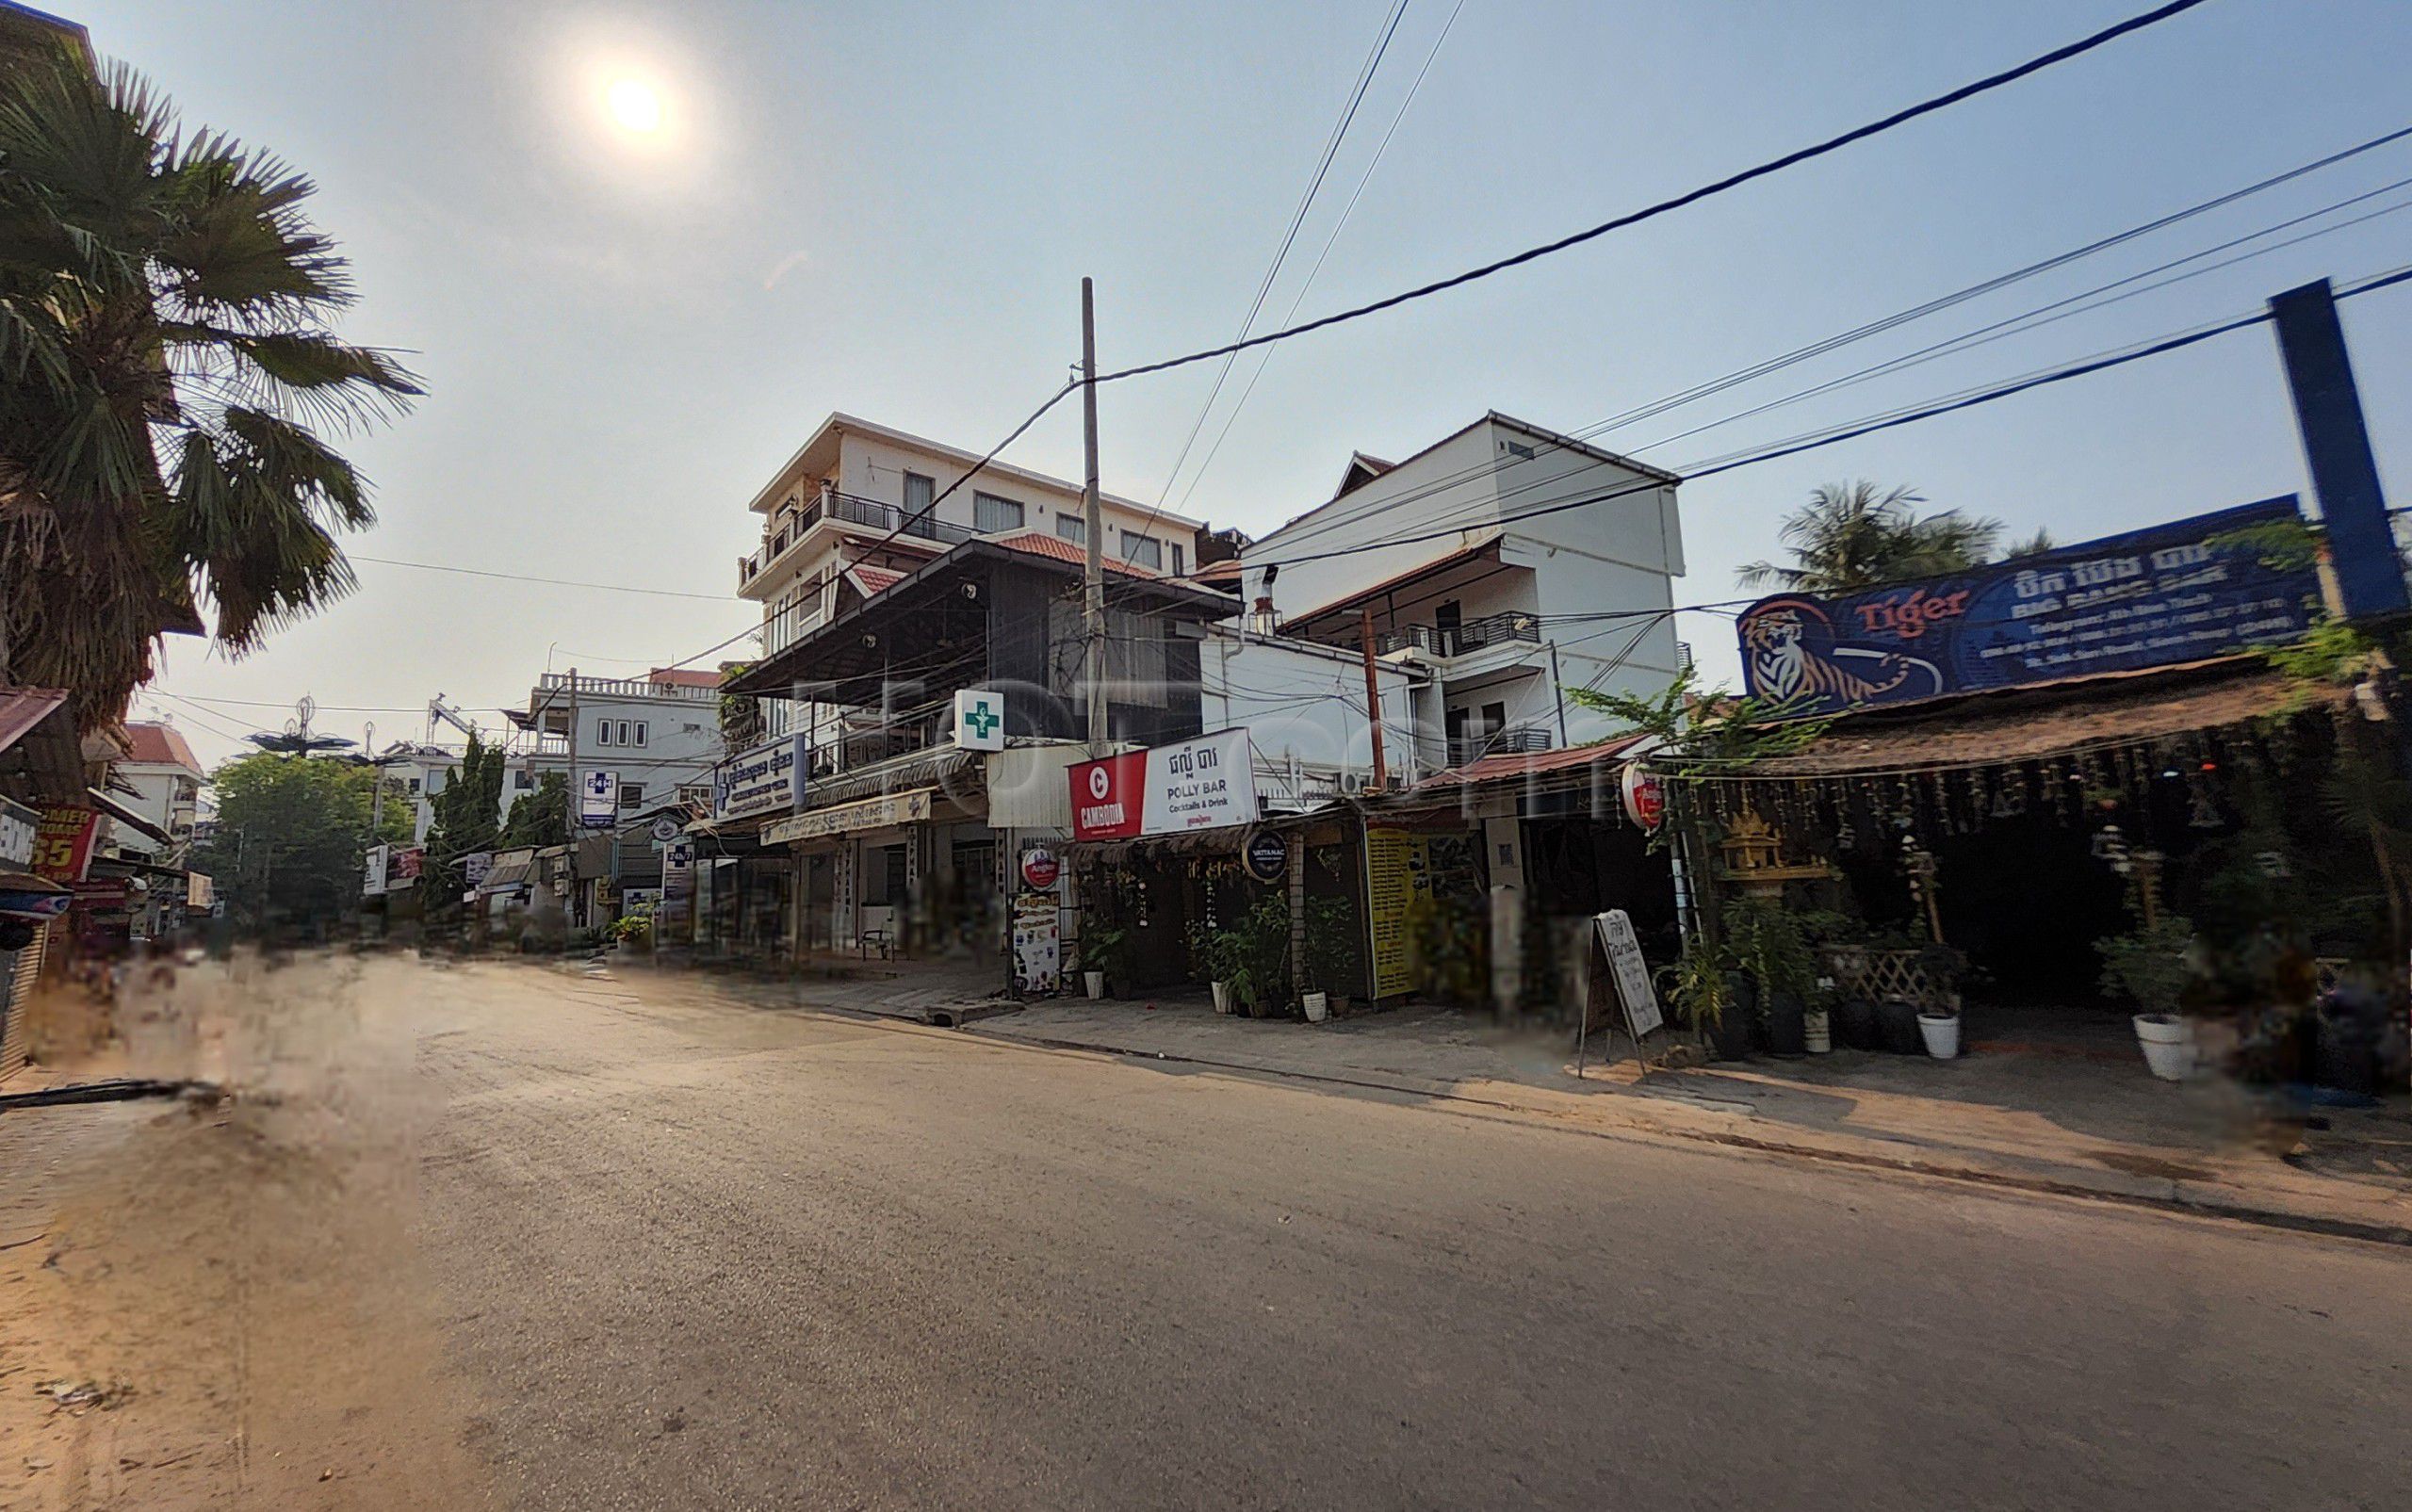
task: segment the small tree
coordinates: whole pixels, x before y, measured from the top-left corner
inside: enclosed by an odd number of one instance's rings
[[[1708,865],[1722,830],[1696,789],[1703,781],[1735,776],[1755,761],[1796,753],[1815,741],[1832,723],[1828,719],[1797,717],[1808,695],[1780,701],[1699,690],[1696,667],[1686,666],[1657,695],[1644,697],[1576,688],[1566,689],[1567,697],[1649,739],[1640,758],[1663,780],[1668,813],[1651,845],[1678,847],[1690,886],[1694,932],[1686,948],[1709,962],[1725,958],[1720,911]]]
[[[544,772],[535,790],[515,800],[502,827],[498,844],[504,848],[558,846],[568,844],[568,788],[566,775],[560,772]]]
[[[350,912],[361,897],[378,772],[346,760],[316,760],[262,753],[228,760],[211,774],[219,809],[212,837],[196,854],[194,866],[214,877],[233,914],[258,930],[282,922],[304,926],[330,923]],[[408,844],[415,822],[408,804],[387,804],[373,840]]]

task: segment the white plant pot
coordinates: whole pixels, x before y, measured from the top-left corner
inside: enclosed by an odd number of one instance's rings
[[[1302,994],[1302,1001],[1307,1021],[1311,1023],[1321,1023],[1327,1019],[1328,1005],[1328,998],[1326,992],[1314,991]]]
[[[1807,1012],[1804,1018],[1807,1051],[1812,1054],[1828,1054],[1832,1049],[1830,1012],[1825,1009]]]
[[[1919,1027],[1930,1057],[1940,1059],[1955,1059],[1959,1052],[1961,1033],[1961,1020],[1957,1015],[1934,1015],[1922,1012],[1918,1015]]]
[[[1233,1011],[1230,983],[1217,981],[1211,984],[1211,987],[1214,1010],[1217,1014],[1228,1015]]]
[[[1105,995],[1105,973],[1101,970],[1084,970],[1083,978],[1085,996],[1092,1000],[1102,999]]]
[[[2192,1047],[2188,1026],[2181,1016],[2164,1014],[2134,1015],[2133,1026],[2152,1075],[2160,1080],[2176,1081],[2183,1079],[2192,1063]]]

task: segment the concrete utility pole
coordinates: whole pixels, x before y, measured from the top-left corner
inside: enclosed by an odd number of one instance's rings
[[[1097,403],[1093,281],[1084,276],[1081,285],[1083,403],[1084,436],[1084,510],[1085,547],[1084,617],[1087,698],[1087,738],[1092,758],[1105,756],[1109,732],[1105,690],[1105,648],[1106,631]]]
[[[579,673],[574,665],[568,671],[568,694],[566,745],[565,817],[567,849],[563,858],[564,871],[569,880],[569,893],[562,899],[565,918],[569,913],[571,904],[578,901],[579,887],[578,858],[579,854],[580,782],[578,766],[579,715]],[[542,730],[539,723],[539,747]]]
[[[1374,632],[1370,606],[1361,609],[1361,644],[1369,717],[1373,787],[1377,792],[1387,789],[1387,772],[1381,714],[1379,707]]]

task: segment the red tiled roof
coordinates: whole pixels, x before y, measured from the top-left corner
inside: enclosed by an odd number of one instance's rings
[[[884,591],[908,575],[904,572],[868,564],[859,563],[847,568],[845,576],[865,597],[872,596]]]
[[[1034,530],[1025,531],[987,539],[987,544],[1030,555],[1045,557],[1066,563],[1085,566],[1085,546],[1056,536]],[[1137,577],[1161,578],[1162,573],[1118,558],[1109,551],[1103,561],[1107,571]]]
[[[1462,767],[1441,772],[1418,785],[1418,789],[1475,784],[1508,778],[1519,778],[1577,768],[1606,758],[1613,758],[1643,739],[1638,735],[1626,735],[1592,744],[1536,753],[1504,753],[1486,756]]]
[[[128,764],[177,766],[201,775],[204,770],[182,733],[170,724],[146,722],[125,723],[127,754],[124,759]]]
[[[657,668],[650,671],[648,681],[657,685],[709,689],[718,688],[724,680],[721,672],[698,669],[668,669]]]

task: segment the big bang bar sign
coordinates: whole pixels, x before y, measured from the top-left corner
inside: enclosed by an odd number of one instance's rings
[[[1239,727],[1172,744],[1074,765],[1068,768],[1074,839],[1082,841],[1174,834],[1198,829],[1256,822],[1259,813],[1247,729]]]
[[[1998,563],[1949,577],[1895,585],[1838,599],[1788,593],[1759,600],[1737,622],[1747,691],[1795,718],[1957,693],[2184,663],[2295,638],[2306,630],[2318,588],[2315,569],[2273,569],[2252,545],[2216,542],[2230,531],[2299,517],[2290,496]]]

